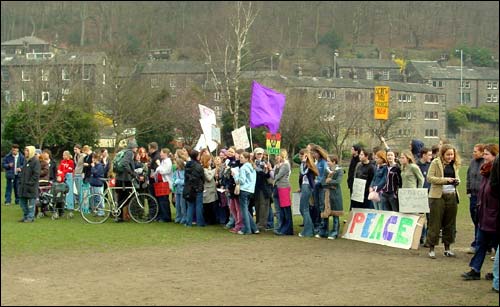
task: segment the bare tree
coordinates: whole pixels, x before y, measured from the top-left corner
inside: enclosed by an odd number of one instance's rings
[[[248,54],[248,49],[249,45],[248,36],[250,30],[259,12],[254,9],[251,1],[244,5],[242,1],[235,2],[235,10],[234,15],[229,21],[231,33],[226,33],[221,39],[225,46],[217,46],[219,58],[214,59],[207,38],[202,39],[203,51],[213,77],[215,88],[221,93],[223,93],[222,98],[227,109],[233,119],[233,129],[239,128],[240,98],[240,79],[242,68],[242,61]],[[222,76],[218,75],[215,71],[222,71]]]

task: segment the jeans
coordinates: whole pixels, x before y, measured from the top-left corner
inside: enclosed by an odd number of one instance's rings
[[[492,287],[498,291],[499,289],[499,252],[500,246],[498,245],[497,245],[494,263],[493,268],[493,278]]]
[[[186,215],[187,213],[186,200],[183,198],[182,193],[176,193],[175,196],[175,201],[176,213],[175,222],[183,224],[186,224]]]
[[[229,222],[227,223],[233,225],[233,229],[236,231],[242,230],[243,226],[243,220],[242,213],[240,207],[239,198],[240,197],[236,196],[233,198],[229,198],[229,206],[231,214],[235,223],[231,224],[231,217]]]
[[[280,212],[281,216],[282,224],[280,229],[278,233],[282,235],[293,235],[293,222],[292,215],[291,206],[286,206],[288,207],[282,207]]]
[[[383,207],[384,203],[383,205],[382,201],[377,202],[373,201],[372,202],[375,210],[384,210]]]
[[[91,204],[87,203],[88,212],[92,212],[89,210],[94,207],[89,205],[93,204],[97,204],[97,206],[99,206],[101,210],[98,210],[98,214],[99,216],[103,216],[104,214],[103,208],[104,202],[101,201],[101,197],[103,196],[95,196],[95,199],[92,199],[90,200]],[[104,186],[91,186],[90,189],[90,193],[93,194],[98,194],[103,195],[104,190]]]
[[[203,216],[203,192],[197,192],[196,194],[196,198],[194,202],[188,201],[187,202],[188,206],[187,207],[187,219],[186,226],[187,226],[191,227],[193,219],[194,211],[196,211],[196,222],[198,227],[203,227],[205,226],[205,222]]]
[[[169,195],[165,195],[167,196],[158,196],[157,199],[159,206],[158,220],[165,222],[172,222],[170,204]]]
[[[395,197],[394,193],[386,193],[384,192],[381,194],[382,210],[390,211],[399,212],[399,208],[398,199],[396,198]]]
[[[69,173],[68,172],[65,176],[65,182],[69,189],[67,194],[66,195],[66,201],[65,199],[67,209],[72,210],[74,209],[74,189],[73,178],[73,174]]]
[[[274,209],[274,213],[276,216],[276,220],[277,218],[276,224],[274,225],[274,229],[277,233],[278,232],[281,227],[282,222],[280,213],[281,209],[279,203],[279,199],[277,187],[274,187],[273,189],[273,193],[272,197],[273,197]]]
[[[331,237],[337,238],[340,234],[340,229],[339,231],[340,226],[339,221],[339,217],[337,216],[333,216],[333,223],[332,230],[328,236]]]
[[[81,174],[74,174],[73,178],[74,184],[76,187],[76,191],[74,191],[72,192],[76,195],[78,195],[77,199],[79,204],[81,204],[83,199],[82,190],[83,179],[83,175]]]
[[[15,175],[13,179],[7,179],[5,197],[5,203],[11,203],[12,188],[13,190],[14,188],[15,202],[17,204],[19,204],[18,186],[19,184],[19,176],[17,175]]]
[[[311,217],[314,225],[314,229],[315,233],[319,233],[322,222],[320,215],[323,207],[324,210],[325,196],[325,192],[324,190],[319,183],[315,183],[314,190],[313,188],[314,207],[318,211],[314,212],[314,216]]]
[[[267,227],[267,223],[269,211],[269,198],[265,196],[265,195],[264,191],[257,191],[254,195],[256,212],[258,227],[262,229],[266,228]]]
[[[248,207],[252,193],[245,191],[241,191],[239,196],[240,204],[240,211],[242,215],[243,223],[243,227],[241,230],[243,233],[248,234],[255,233],[253,232],[257,231],[257,227],[248,209]]]
[[[476,251],[474,255],[470,261],[469,266],[477,272],[480,272],[486,255],[487,250],[492,244],[489,242],[496,240],[494,246],[497,246],[499,242],[495,232],[488,232],[478,229],[476,240],[477,244],[476,245]]]
[[[35,207],[36,198],[30,198],[20,197],[19,202],[20,200],[20,206],[23,211],[23,220],[26,221],[34,221]]]
[[[473,194],[471,194],[470,200],[470,204],[469,208],[471,220],[473,221],[474,225],[474,239],[471,243],[471,247],[476,248],[477,239],[476,238],[478,230],[478,226],[477,209],[477,195]]]
[[[268,207],[269,205],[268,215],[268,219],[266,229],[273,229],[274,227],[274,215],[270,200],[269,199]]]
[[[309,200],[311,196],[311,190],[309,184],[304,184],[301,186],[300,201],[300,212],[303,218],[304,227],[302,232],[301,233],[302,236],[307,237],[312,237],[314,234],[313,227],[313,223],[310,214],[309,204]]]

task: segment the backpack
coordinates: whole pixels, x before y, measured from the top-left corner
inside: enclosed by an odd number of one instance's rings
[[[120,151],[115,155],[115,156],[112,163],[114,172],[116,173],[120,173],[125,171],[126,168],[124,159],[126,151],[125,149]]]

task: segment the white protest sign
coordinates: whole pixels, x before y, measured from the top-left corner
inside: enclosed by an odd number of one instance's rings
[[[211,152],[215,150],[217,148],[218,144],[212,140],[212,124],[206,119],[200,119],[200,124],[205,138],[205,142]]]
[[[364,198],[365,190],[366,180],[358,178],[354,178],[351,200],[356,201],[362,203],[364,202]]]
[[[220,128],[212,125],[211,134],[211,139],[216,142],[220,144],[221,142]]]
[[[243,126],[231,132],[232,134],[234,145],[236,149],[245,149],[250,147],[250,145],[245,126]]]
[[[398,191],[399,206],[400,212],[407,213],[430,213],[428,198],[428,192],[426,188],[399,188]]]
[[[193,149],[198,151],[202,151],[200,150],[207,147],[205,139],[205,136],[202,134],[201,134],[199,139],[196,145]]]
[[[300,195],[302,195],[298,192],[293,192],[292,195],[292,215],[300,215]]]
[[[206,120],[207,120],[207,122],[213,125],[216,125],[216,116],[215,111],[203,105],[198,104],[200,112],[200,118]]]

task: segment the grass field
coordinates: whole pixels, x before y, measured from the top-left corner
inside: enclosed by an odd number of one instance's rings
[[[63,250],[74,251],[91,249],[97,251],[128,249],[137,247],[185,245],[208,240],[225,240],[233,238],[233,235],[222,229],[219,225],[202,228],[195,228],[189,232],[181,225],[168,223],[168,227],[161,223],[139,224],[132,222],[120,224],[114,224],[110,218],[105,224],[99,225],[87,224],[78,213],[73,219],[62,218],[54,221],[47,217],[36,220],[33,224],[25,224],[16,222],[22,217],[20,206],[4,206],[5,184],[5,173],[3,172],[1,181],[2,191],[1,222],[1,257],[11,257],[21,255],[38,255]],[[471,224],[468,209],[468,203],[465,192],[465,182],[466,168],[462,167],[460,176],[462,183],[459,187],[462,203],[459,207],[457,219],[457,228],[460,232],[460,225]],[[349,212],[349,195],[347,187],[347,173],[343,179],[342,187],[345,213]],[[292,191],[298,191],[298,168],[294,168],[290,180],[292,184]],[[294,216],[294,227],[296,233],[302,221],[301,216]]]

